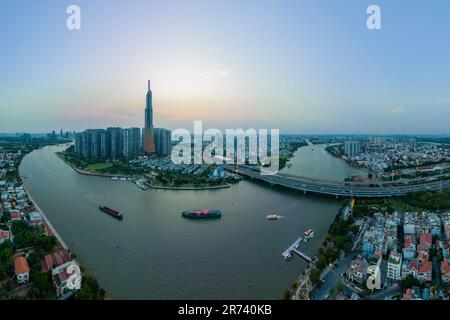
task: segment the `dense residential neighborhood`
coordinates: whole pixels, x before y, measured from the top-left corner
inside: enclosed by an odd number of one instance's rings
[[[352,143],[358,146],[353,149],[347,148],[341,144],[330,146],[328,150],[335,155],[342,158],[352,164],[359,167],[369,170],[372,174],[386,180],[406,178],[426,177],[436,175],[450,173],[450,146],[445,144],[430,142],[419,142],[414,138],[382,137],[373,137],[355,141],[346,141],[347,145]]]
[[[400,207],[406,208],[405,204],[395,200],[387,200],[367,200],[353,201],[342,209],[342,214],[331,226],[327,239],[319,250],[316,258],[299,284],[294,286],[296,299],[335,299],[339,300],[356,299],[417,300],[450,300],[450,211],[421,211],[399,210]],[[325,265],[320,261],[325,257]]]
[[[24,154],[28,151],[52,141],[42,141],[36,145],[30,147],[26,140],[9,140],[0,141],[0,299],[62,299],[73,298],[82,287],[83,274],[80,266],[75,257],[40,210],[33,202],[23,185],[18,172],[18,166]]]

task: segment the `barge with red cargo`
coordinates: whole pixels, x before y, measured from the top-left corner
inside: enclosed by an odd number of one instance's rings
[[[104,206],[99,206],[99,209],[104,212],[113,217],[119,220],[121,220],[123,219],[123,215],[119,212],[108,207]]]
[[[191,210],[186,210],[182,211],[182,217],[189,218],[201,218],[205,219],[210,218],[220,218],[221,216],[221,211],[217,209],[210,209],[208,210],[195,210],[189,211]]]

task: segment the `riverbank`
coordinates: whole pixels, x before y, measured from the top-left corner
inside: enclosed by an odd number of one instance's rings
[[[127,177],[130,175],[118,174],[114,174],[104,173],[94,172],[82,169],[77,167],[65,159],[61,152],[57,152],[56,155],[62,160],[75,171],[80,174],[92,176],[105,177],[109,178],[116,177]]]
[[[38,205],[33,198],[25,186],[23,184],[23,187],[26,193],[28,198],[32,203],[43,219],[50,230],[52,234],[56,239],[60,246],[68,251],[70,251],[70,250],[69,246],[68,246],[47,217],[44,212]]]
[[[118,178],[116,179],[134,177],[136,180],[145,179],[145,175],[137,175],[139,176],[121,174],[105,173],[95,172],[79,168],[65,158],[62,152],[58,152],[55,154],[76,172],[83,175],[102,177],[111,178]],[[148,183],[144,183],[145,186],[152,189],[171,190],[187,191],[204,190],[211,190],[227,188],[231,187],[231,183],[225,183],[218,185],[192,186],[174,186],[166,185],[168,186],[152,184],[147,182]]]
[[[369,175],[376,176],[376,173],[372,171],[368,168],[353,161],[351,161],[345,158],[343,158],[343,155],[338,151],[336,147],[338,147],[342,144],[331,144],[326,146],[325,151],[337,159],[339,159],[345,162],[352,167],[359,170],[365,171],[367,173],[368,177]]]
[[[153,185],[145,183],[145,186],[152,189],[170,190],[189,191],[209,190],[211,190],[229,188],[231,187],[231,184],[222,185],[214,186],[194,187],[179,187],[161,186]]]

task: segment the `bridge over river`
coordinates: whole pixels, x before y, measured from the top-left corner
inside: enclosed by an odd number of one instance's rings
[[[225,169],[232,172],[251,179],[261,181],[268,183],[272,186],[281,186],[291,189],[303,191],[305,193],[310,192],[338,197],[375,198],[398,196],[402,196],[408,193],[427,191],[436,191],[450,188],[450,180],[431,181],[425,180],[411,184],[397,185],[400,183],[390,182],[373,182],[368,183],[356,182],[343,182],[324,180],[319,180],[303,177],[283,174],[269,175],[261,175],[259,169],[243,165],[236,167],[233,165],[224,165]]]

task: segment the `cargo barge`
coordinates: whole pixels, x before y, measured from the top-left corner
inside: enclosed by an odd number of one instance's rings
[[[110,215],[119,220],[121,220],[123,219],[123,215],[119,212],[110,208],[109,208],[105,206],[99,206],[99,209],[104,212]]]
[[[217,209],[211,209],[207,210],[192,210],[194,211],[186,210],[182,211],[182,217],[189,218],[201,218],[205,219],[210,218],[220,218],[221,216],[221,211]]]

